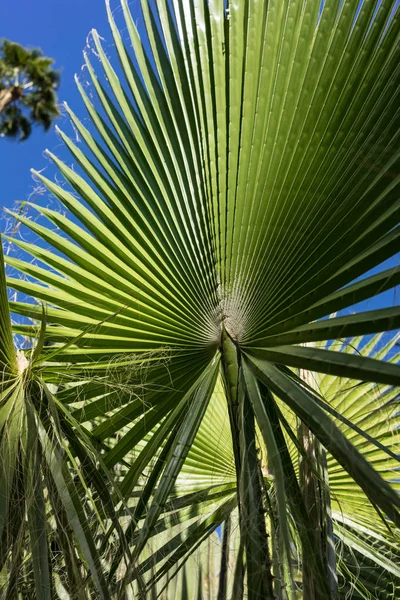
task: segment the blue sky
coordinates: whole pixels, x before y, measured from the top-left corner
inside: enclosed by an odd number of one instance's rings
[[[105,47],[112,42],[109,31],[104,0],[8,0],[0,3],[0,36],[30,47],[40,47],[46,55],[54,58],[56,68],[61,68],[61,85],[59,91],[59,101],[66,101],[81,117],[86,115],[74,82],[74,73],[80,73],[83,62],[82,53],[90,30],[95,27],[105,40]],[[51,132],[46,134],[35,128],[29,141],[21,143],[0,138],[1,190],[0,206],[11,207],[15,200],[26,200],[33,190],[34,184],[30,171],[32,167],[38,170],[49,166],[49,162],[42,154],[44,149],[48,148],[58,154],[62,152],[59,139],[53,128]],[[63,129],[69,131],[68,120],[62,117],[56,123]],[[137,0],[133,0],[132,7],[133,15]],[[2,218],[0,226],[4,232],[4,223]],[[118,0],[113,0],[112,5],[118,6]]]
[[[59,91],[59,101],[67,101],[80,118],[85,120],[86,114],[74,81],[74,73],[82,75],[83,53],[90,30],[95,27],[103,39],[104,48],[113,55],[112,42],[107,20],[104,0],[8,0],[0,3],[0,37],[5,37],[27,46],[42,48],[45,54],[54,58],[56,68],[61,69],[61,85]],[[52,178],[56,172],[42,153],[46,147],[68,162],[69,158],[53,128],[47,135],[37,128],[27,142],[21,143],[0,139],[1,189],[0,207],[12,208],[16,201],[31,199],[37,201],[34,191],[36,186],[29,169],[33,167],[37,170],[46,169],[46,175]],[[366,310],[399,303],[397,290],[391,290],[377,298],[370,300],[359,307]],[[59,127],[73,134],[67,118],[63,115],[57,122]],[[130,5],[133,16],[138,13],[139,0],[131,0]],[[111,0],[111,6],[115,8],[117,23],[120,10],[118,0]],[[3,215],[0,218],[0,230],[4,232],[8,225]],[[386,263],[385,267],[392,267],[399,264],[398,257]]]

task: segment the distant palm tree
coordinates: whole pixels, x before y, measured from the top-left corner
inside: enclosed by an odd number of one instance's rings
[[[30,136],[33,123],[43,126],[45,130],[49,129],[53,120],[59,115],[57,104],[57,97],[55,91],[59,84],[59,73],[51,68],[54,60],[44,56],[40,49],[29,50],[14,42],[4,40],[0,47],[0,136],[17,137],[23,141]]]

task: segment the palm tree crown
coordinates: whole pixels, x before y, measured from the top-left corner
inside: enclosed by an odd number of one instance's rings
[[[188,597],[188,577],[197,579],[191,597],[267,600],[331,600],[353,593],[364,599],[394,597],[400,576],[397,563],[400,518],[399,482],[395,478],[399,451],[397,394],[400,374],[394,339],[365,338],[400,326],[399,306],[353,313],[347,309],[399,284],[398,268],[369,273],[399,249],[399,5],[388,0],[282,0],[141,1],[142,38],[125,0],[120,0],[126,24],[124,41],[107,3],[108,16],[121,69],[115,71],[96,31],[91,33],[102,76],[97,76],[89,54],[84,57],[94,93],[90,97],[77,80],[93,132],[66,106],[80,142],[59,131],[74,161],[74,169],[49,152],[67,185],[35,173],[68,212],[37,206],[40,221],[10,213],[35,234],[36,242],[13,240],[30,258],[5,257],[8,264],[26,277],[9,277],[8,285],[37,302],[2,301],[4,340],[2,351],[4,373],[2,426],[6,492],[2,500],[6,515],[15,514],[15,498],[21,499],[17,519],[4,518],[4,562],[8,556],[13,586],[21,554],[20,530],[30,539],[35,586],[47,600],[55,584],[99,598],[148,598],[157,593],[171,598],[173,577],[181,598]],[[218,526],[223,525],[217,591],[204,578],[205,564],[189,560],[216,538]],[[31,324],[15,324],[13,331],[34,339],[21,372],[16,366],[8,310],[31,319]],[[56,538],[63,558],[48,560],[49,539]],[[359,562],[372,566],[368,577],[356,575]],[[37,523],[52,523],[39,538]],[[35,450],[25,459],[29,441]]]
[[[32,124],[37,124],[48,130],[52,122],[58,115],[57,99],[55,91],[59,84],[59,73],[52,69],[53,60],[44,56],[40,49],[29,50],[15,43],[4,39],[0,47],[0,135],[10,137],[17,137],[21,140],[27,139],[31,133]]]

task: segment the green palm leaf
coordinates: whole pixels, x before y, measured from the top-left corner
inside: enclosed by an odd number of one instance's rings
[[[2,492],[0,502],[0,568],[6,576],[0,583],[1,594],[6,598],[18,597],[29,583],[30,569],[33,570],[34,587],[38,597],[49,600],[54,597],[54,576],[62,577],[70,592],[80,600],[88,597],[83,582],[89,571],[94,581],[88,587],[96,590],[101,598],[110,598],[109,591],[102,569],[96,539],[102,532],[102,519],[110,519],[122,543],[122,531],[116,517],[110,494],[104,488],[104,475],[113,484],[103,464],[95,464],[101,457],[94,456],[90,440],[66,408],[59,409],[59,404],[42,379],[40,360],[46,337],[44,320],[40,331],[36,347],[27,352],[15,351],[5,282],[3,253],[0,248],[0,319],[2,324],[1,351],[2,379],[0,401],[0,483]],[[52,556],[50,550],[54,545],[62,550],[62,559]],[[85,475],[82,486],[78,481],[81,469]],[[120,543],[123,557],[125,553],[124,544]],[[71,420],[75,427],[71,438]]]

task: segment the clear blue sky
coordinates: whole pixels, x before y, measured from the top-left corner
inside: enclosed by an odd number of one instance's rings
[[[80,73],[83,62],[82,53],[90,30],[95,27],[104,39],[105,48],[112,43],[108,25],[104,0],[3,0],[0,4],[0,36],[30,47],[40,47],[45,54],[55,59],[55,67],[61,69],[61,85],[59,91],[59,101],[66,101],[80,117],[85,117],[85,111],[74,81],[74,73]],[[1,190],[0,207],[11,207],[15,200],[25,200],[34,188],[30,168],[41,169],[49,166],[49,162],[42,154],[44,149],[48,148],[58,154],[62,153],[59,139],[53,130],[45,135],[39,128],[34,130],[29,140],[23,143],[0,139]],[[57,122],[60,128],[70,131],[68,120],[62,116]],[[112,7],[119,7],[119,0],[112,0]],[[133,15],[138,1],[133,0],[132,5]],[[4,221],[0,220],[0,229],[4,232]]]
[[[40,47],[45,54],[54,58],[56,68],[61,69],[61,84],[59,92],[59,102],[66,101],[81,118],[86,119],[86,114],[74,81],[74,73],[80,74],[83,63],[83,52],[89,32],[93,28],[97,29],[104,42],[105,50],[113,54],[112,41],[107,20],[104,0],[3,0],[0,4],[0,36],[27,46]],[[42,154],[44,149],[48,148],[69,163],[69,157],[54,130],[46,134],[36,128],[27,142],[21,143],[0,139],[1,190],[0,207],[13,207],[15,201],[28,199],[35,187],[30,171],[31,166],[37,170],[46,169],[46,173],[51,179],[55,172],[48,160]],[[370,309],[397,304],[399,299],[395,289],[363,304],[362,309]],[[56,123],[67,132],[73,133],[66,117],[62,117]],[[120,11],[119,0],[111,0],[111,4],[118,24]],[[133,16],[138,13],[139,0],[131,0],[130,5]],[[399,264],[398,257],[388,262],[384,267],[391,267]],[[0,230],[4,231],[6,227],[4,217],[0,215]]]

